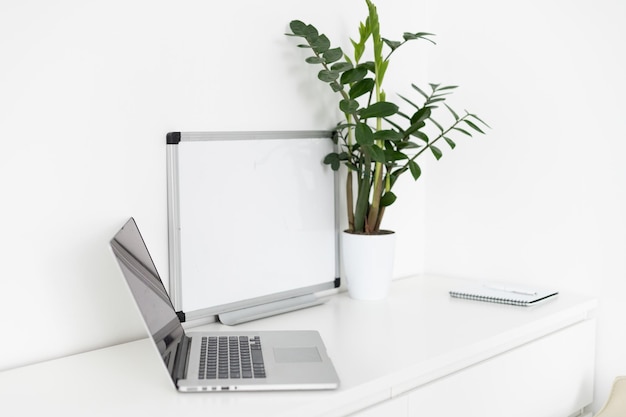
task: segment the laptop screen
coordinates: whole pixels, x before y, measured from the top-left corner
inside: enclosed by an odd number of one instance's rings
[[[171,375],[173,375],[176,351],[179,343],[184,335],[184,331],[141,235],[133,218],[131,218],[114,237],[110,243],[120,267],[147,327]]]

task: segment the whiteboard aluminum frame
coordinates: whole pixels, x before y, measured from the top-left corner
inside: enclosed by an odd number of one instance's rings
[[[257,309],[264,312],[251,315],[251,320],[296,309],[301,297],[301,308],[321,303],[312,301],[310,296],[323,291],[340,288],[340,258],[339,183],[339,174],[334,172],[335,269],[334,281],[290,290],[192,311],[182,311],[183,307],[182,291],[183,285],[181,254],[179,177],[178,146],[179,142],[284,139],[307,139],[332,138],[333,131],[251,131],[229,132],[169,132],[166,137],[168,233],[169,287],[170,297],[181,321],[197,324],[215,321],[218,314]]]

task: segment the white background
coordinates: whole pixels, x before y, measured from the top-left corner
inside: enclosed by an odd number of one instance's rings
[[[298,18],[315,24],[344,48],[366,11],[361,0],[302,2],[282,0],[224,2],[194,1],[80,1],[6,0],[0,3],[0,125],[3,145],[0,154],[2,297],[0,316],[4,336],[0,354],[0,370],[138,338],[143,333],[124,289],[106,242],[131,214],[136,217],[163,277],[167,279],[165,133],[174,130],[328,130],[338,121],[331,90],[315,80],[315,69],[304,64],[305,52],[294,47],[294,40],[283,36],[291,19]],[[600,301],[595,405],[603,403],[614,375],[626,374],[626,302],[626,165],[621,160],[626,153],[625,78],[626,3],[620,0],[436,1],[381,0],[379,6],[383,35],[398,40],[403,31],[434,31],[438,45],[419,44],[400,51],[389,69],[387,91],[410,94],[409,84],[431,81],[461,85],[451,104],[477,113],[493,126],[486,137],[458,138],[458,147],[435,163],[427,156],[419,184],[403,183],[399,201],[389,211],[386,227],[399,231],[396,276],[425,272],[542,284],[597,295]]]

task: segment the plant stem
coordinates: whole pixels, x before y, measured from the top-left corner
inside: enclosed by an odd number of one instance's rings
[[[348,169],[346,181],[346,199],[348,222],[348,230],[353,232],[355,229],[354,209],[353,192],[353,177],[352,170]],[[352,154],[352,149],[353,139],[352,141],[353,130],[350,128],[348,128],[348,136],[346,144],[347,145],[349,154]],[[348,114],[345,114],[348,124],[352,124],[352,115]]]
[[[371,185],[371,158],[368,154],[364,154],[362,159],[359,163],[363,171],[363,177],[358,178],[358,193],[355,211],[355,231],[369,233],[369,227],[367,223],[367,218],[369,206],[369,196]]]
[[[371,32],[374,54],[374,63],[375,69],[374,74],[375,82],[376,102],[381,102],[383,95],[381,90],[382,80],[381,65],[385,62],[382,58],[382,41],[376,7],[368,0],[367,1],[369,12],[369,22],[371,26]],[[367,222],[370,234],[378,231],[379,222],[380,202],[382,195],[383,169],[383,164],[377,161],[375,164],[374,175],[374,181],[371,204]],[[378,117],[376,120],[376,131],[382,130],[382,118]],[[383,149],[384,145],[383,140],[377,140],[376,145]]]
[[[353,201],[353,175],[351,170],[348,170],[347,174],[346,183],[347,212],[348,218],[348,230],[352,232],[355,230],[354,202]]]
[[[385,207],[381,207],[379,213],[377,221],[375,226],[375,230],[379,231],[383,216],[385,212]]]

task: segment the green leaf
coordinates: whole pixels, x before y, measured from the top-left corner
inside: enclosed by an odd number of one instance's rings
[[[410,121],[410,117],[404,113],[398,110],[397,115],[400,116],[405,119]],[[392,122],[388,120],[393,126],[400,130],[402,130],[397,125]]]
[[[345,71],[342,75],[341,80],[342,84],[350,84],[362,80],[367,74],[367,70],[361,66]]]
[[[355,125],[350,123],[338,123],[336,127],[337,130],[342,130],[350,128],[355,127]]]
[[[387,102],[377,102],[368,107],[360,111],[360,117],[363,119],[374,117],[387,117],[396,114],[399,110],[397,105],[393,103]]]
[[[477,125],[469,120],[465,119],[465,123],[469,125],[470,127],[479,132],[483,134],[484,134],[484,131],[480,129]]]
[[[431,117],[429,120],[436,126],[437,126],[440,131],[443,132],[444,132],[444,129],[442,125],[440,124],[435,120]]]
[[[413,160],[410,160],[408,164],[409,166],[410,171],[414,179],[415,180],[416,180],[420,177],[421,173],[421,169],[417,163]]]
[[[400,126],[398,124],[387,118],[384,119],[399,132],[403,135],[404,138],[408,137],[407,136],[405,130]],[[401,115],[402,115],[401,111],[396,114]],[[408,117],[404,116],[404,117],[408,119]]]
[[[411,118],[411,123],[414,124],[418,124],[423,122],[430,117],[432,113],[431,108],[432,107],[424,107],[415,112]]]
[[[292,21],[291,21],[289,26],[293,33],[293,35],[302,37],[306,36],[307,32],[307,25],[301,21],[299,20],[294,20]]]
[[[408,129],[407,128],[404,132],[404,136],[407,137],[410,135],[416,136],[421,138],[420,135],[424,135],[418,131],[425,126],[424,122],[413,123]]]
[[[318,77],[321,81],[328,82],[332,82],[336,81],[339,76],[339,73],[334,71],[326,70],[322,70],[318,73]]]
[[[402,134],[394,130],[381,130],[374,133],[374,139],[377,140],[394,141],[398,141],[402,140],[403,136]]]
[[[439,91],[435,94],[432,95],[432,98],[446,98],[444,97],[448,96],[452,94],[451,90],[450,92],[443,92],[443,93]]]
[[[463,133],[468,136],[472,137],[472,134],[469,132],[461,128],[455,127],[451,128],[458,131],[459,131]]]
[[[416,132],[412,132],[411,134],[419,139],[423,140],[425,143],[429,143],[430,139],[429,138],[426,134],[420,131],[414,131]]]
[[[353,114],[357,111],[359,107],[359,103],[357,101],[353,100],[348,100],[344,99],[339,102],[339,107],[342,112],[349,114]]]
[[[371,92],[375,85],[375,81],[371,78],[365,78],[361,80],[354,83],[350,89],[350,98],[354,99],[363,95]]]
[[[414,149],[422,147],[421,146],[411,141],[404,141],[402,142],[401,142],[396,145],[398,150],[410,149]]]
[[[354,164],[347,162],[345,163],[347,164],[345,164],[347,168],[354,171],[358,171],[358,169]]]
[[[339,72],[343,72],[349,70],[353,68],[352,64],[348,62],[338,62],[340,63],[336,63],[331,66],[331,70]]]
[[[374,62],[370,61],[366,61],[368,62],[363,63],[358,66],[358,68],[364,68],[364,69],[373,73],[375,73],[375,66]]]
[[[304,36],[311,45],[313,41],[314,41],[319,37],[319,33],[317,29],[312,25],[308,24],[304,29]]]
[[[374,144],[374,138],[373,133],[371,129],[367,124],[363,123],[357,123],[355,129],[355,134],[357,143],[364,146],[366,145],[370,145]]]
[[[389,61],[386,60],[386,61],[381,62],[379,66],[379,70],[378,79],[379,85],[383,83],[382,82],[388,66],[389,65]]]
[[[389,206],[395,202],[397,198],[395,194],[393,192],[389,191],[388,190],[381,198],[380,203],[382,207],[386,207]]]
[[[344,161],[348,161],[350,159],[350,155],[346,152],[344,151],[339,154],[339,160]]]
[[[383,163],[387,162],[384,150],[375,144],[371,144],[373,145],[367,145],[366,147],[370,153],[371,156],[373,161]]]
[[[468,116],[473,118],[480,122],[481,123],[485,126],[489,128],[491,127],[487,124],[487,123],[480,119],[477,115],[473,114],[468,114]]]
[[[325,62],[324,58],[315,56],[313,56],[306,58],[305,61],[310,64],[320,64]]]
[[[390,47],[392,51],[396,49],[400,46],[402,45],[402,43],[398,41],[393,41],[383,38],[381,39]]]
[[[333,170],[336,171],[340,168],[340,159],[339,154],[335,153],[329,153],[323,160],[324,164],[330,165]]]
[[[452,140],[449,138],[444,136],[444,138],[452,150],[453,149],[456,147],[456,143]]]
[[[371,27],[368,20],[367,20],[367,24],[363,24],[363,22],[360,22],[359,27],[359,33],[361,38],[361,42],[365,42],[369,37],[371,34]]]
[[[336,92],[343,90],[343,85],[337,82],[331,82],[330,85],[333,91]]]
[[[442,153],[440,149],[432,145],[431,144],[430,149],[431,151],[437,160],[438,160],[442,157]]]
[[[439,88],[440,84],[429,83],[430,86],[433,93],[434,94],[437,90]]]
[[[414,84],[411,84],[412,87],[417,91],[427,100],[429,99],[429,95],[424,92],[424,91]]]
[[[358,43],[351,39],[351,42],[353,46],[354,51],[354,55],[356,62],[358,62],[362,56],[365,50],[365,45],[363,44]]]
[[[387,162],[388,161],[395,161],[407,159],[409,158],[407,155],[402,152],[401,152],[394,150],[385,150],[385,154]]]
[[[322,34],[315,38],[310,40],[311,47],[312,47],[314,51],[318,54],[322,54],[328,50],[329,50],[330,46],[330,42],[328,38],[324,35]]]
[[[390,178],[390,182],[392,187],[400,176],[401,175],[408,170],[407,166],[405,166],[403,167],[392,172],[391,171]]]
[[[458,121],[459,120],[459,116],[457,114],[451,107],[444,103],[444,105],[451,113],[455,119],[456,120]]]
[[[411,40],[424,39],[433,43],[435,42],[430,39],[428,39],[428,36],[435,36],[435,34],[423,32],[413,33],[406,32],[403,34],[403,38],[407,41]]]
[[[397,95],[403,100],[410,104],[411,106],[416,107],[414,108],[418,110],[421,108],[416,104],[412,102],[412,101],[405,97],[399,94]]]
[[[337,61],[342,58],[343,54],[341,48],[333,48],[335,49],[330,49],[324,52],[323,56],[327,63],[332,63]]]

